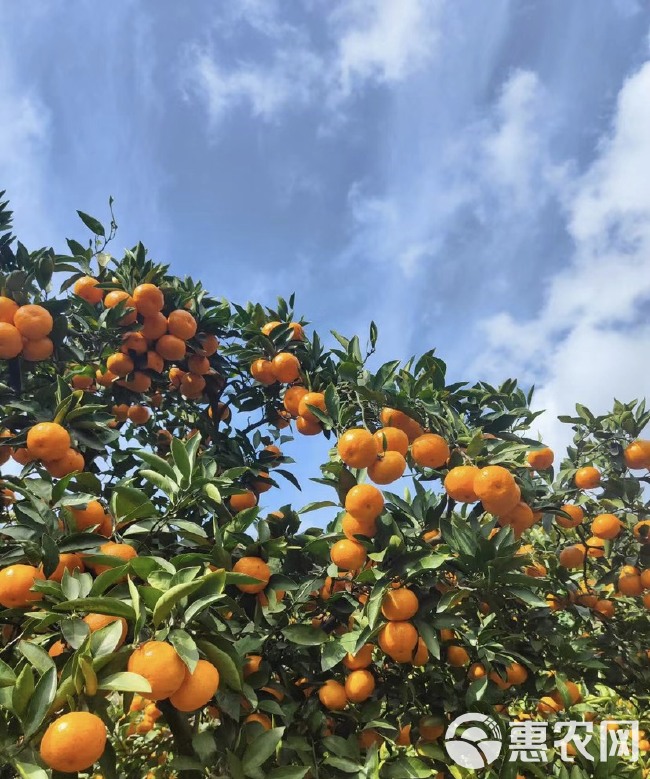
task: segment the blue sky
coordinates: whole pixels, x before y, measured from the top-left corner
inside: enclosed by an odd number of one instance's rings
[[[650,338],[650,6],[638,0],[336,0],[186,2],[0,2],[0,183],[14,202],[17,231],[26,244],[63,246],[63,238],[81,235],[75,208],[104,217],[108,194],[115,196],[120,248],[142,240],[157,260],[171,263],[173,272],[201,277],[214,294],[272,303],[278,294],[297,293],[298,308],[320,331],[365,332],[370,318],[380,325],[380,358],[405,357],[435,346],[455,379],[498,381],[512,374],[539,387],[538,404],[549,409],[538,432],[557,447],[566,441],[553,415],[570,412],[576,399],[604,411],[614,395],[624,400],[647,393]],[[316,463],[323,444],[305,443]]]

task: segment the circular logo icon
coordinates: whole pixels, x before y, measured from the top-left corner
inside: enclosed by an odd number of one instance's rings
[[[475,713],[467,713],[458,717],[451,722],[445,734],[445,745],[449,756],[457,765],[474,770],[482,769],[491,764],[499,757],[502,747],[502,735],[498,725],[495,720],[486,715]]]

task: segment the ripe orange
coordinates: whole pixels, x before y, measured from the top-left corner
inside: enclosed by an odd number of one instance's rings
[[[474,491],[486,510],[494,514],[505,514],[513,509],[519,502],[521,495],[520,490],[512,474],[505,468],[501,466],[488,466],[478,471],[473,482]]]
[[[560,566],[571,569],[575,568],[579,568],[583,566],[586,553],[586,547],[581,544],[576,544],[565,547],[559,554],[559,562]]]
[[[60,424],[53,422],[42,422],[31,427],[27,435],[27,448],[31,457],[46,460],[55,460],[64,456],[67,452],[71,444],[70,435]]]
[[[19,307],[18,311],[14,314],[14,325],[23,337],[32,340],[39,340],[49,335],[53,327],[53,319],[48,310],[41,306],[32,304]]]
[[[122,646],[126,638],[128,630],[128,624],[124,618],[120,617],[95,613],[89,613],[83,620],[88,626],[91,633],[101,629],[116,621],[120,622],[122,629],[120,640],[116,646],[115,651]]]
[[[254,584],[235,584],[240,591],[251,594],[256,594],[262,592],[268,584],[271,576],[271,570],[265,561],[258,557],[250,556],[239,558],[232,570],[259,580],[259,582]]]
[[[348,513],[346,513],[343,518],[341,524],[342,531],[347,538],[354,541],[357,535],[361,535],[370,538],[374,537],[377,532],[377,525],[375,519],[359,519]]]
[[[627,467],[631,469],[650,469],[650,440],[637,439],[629,444],[624,451],[624,457]]]
[[[0,296],[0,322],[4,323],[13,324],[15,315],[19,307],[17,303],[11,299],[5,296]]]
[[[364,669],[371,665],[374,645],[369,643],[362,646],[360,650],[354,655],[347,653],[342,662],[346,668],[352,671]]]
[[[105,555],[117,558],[114,565],[121,565],[138,556],[135,548],[126,543],[108,542],[100,546],[99,550],[99,554]],[[100,564],[95,564],[92,567],[98,575],[109,570],[115,566]]]
[[[554,451],[547,447],[542,448],[530,451],[527,456],[527,461],[531,467],[538,471],[547,469],[552,466],[554,459]]]
[[[261,358],[254,361],[251,365],[250,371],[253,378],[260,383],[266,386],[273,384],[276,380],[276,376],[273,367],[273,362]]]
[[[418,641],[415,653],[411,661],[413,666],[423,666],[427,664],[429,660],[429,652],[426,644],[422,638],[418,636]]]
[[[284,408],[294,417],[299,416],[299,405],[300,401],[305,395],[309,394],[307,389],[303,386],[295,385],[297,386],[291,386],[286,389],[283,400]]]
[[[304,330],[301,324],[297,322],[291,322],[290,326],[292,330],[292,334],[291,341],[299,341],[304,339]]]
[[[347,493],[345,499],[345,507],[348,512],[356,518],[360,520],[373,520],[379,517],[383,511],[384,505],[384,499],[380,490],[375,486],[368,484],[359,484],[352,487]]]
[[[347,430],[339,439],[338,444],[338,453],[344,463],[350,467],[355,468],[369,468],[377,459],[377,449],[375,440],[372,435],[367,429],[361,428]]]
[[[415,463],[420,466],[437,469],[441,467],[448,461],[450,454],[450,450],[446,441],[440,436],[436,434],[428,433],[415,439],[411,445],[411,455]]]
[[[43,464],[49,474],[55,478],[63,478],[70,474],[84,469],[85,463],[83,455],[70,447],[62,458],[51,460],[44,460]]]
[[[40,748],[40,756],[44,763],[53,770],[68,773],[83,771],[91,767],[104,753],[107,736],[106,726],[98,716],[89,712],[77,711],[60,716],[49,725],[41,741]]]
[[[271,321],[262,326],[261,331],[264,335],[269,336],[275,328],[281,325],[282,323],[278,321]]]
[[[437,715],[439,716],[426,716],[421,718],[418,724],[418,728],[421,739],[425,742],[431,742],[435,741],[441,737],[445,731],[446,723],[444,717]]]
[[[198,339],[201,345],[201,349],[197,350],[197,354],[208,357],[212,356],[218,351],[219,345],[218,338],[213,334],[199,334]]]
[[[633,534],[636,540],[643,544],[650,543],[650,520],[642,520],[636,524],[633,529]]]
[[[259,671],[263,658],[259,655],[250,655],[244,660],[243,667],[243,673],[244,679]]]
[[[165,360],[172,361],[182,360],[185,356],[186,352],[186,346],[184,341],[173,334],[164,334],[157,341],[155,347],[156,352]]]
[[[645,569],[640,574],[641,582],[644,589],[650,589],[650,569]]]
[[[597,468],[591,466],[587,466],[578,469],[575,475],[574,480],[576,486],[581,489],[591,489],[595,488],[599,485],[601,476]]]
[[[125,354],[127,354],[131,351],[138,355],[146,353],[148,346],[147,338],[140,332],[129,332],[124,335],[122,339],[122,345],[120,351]]]
[[[154,341],[160,338],[167,333],[167,319],[162,313],[158,312],[158,313],[144,317],[142,327],[140,331],[145,338],[150,341]]]
[[[364,565],[367,559],[367,553],[365,547],[357,541],[346,539],[335,542],[332,547],[330,553],[331,561],[339,568],[345,570],[358,570]]]
[[[641,595],[644,589],[641,578],[637,571],[636,573],[620,573],[618,581],[618,589],[621,594],[630,597],[635,597]]]
[[[476,502],[478,498],[474,490],[474,480],[480,471],[476,466],[470,465],[464,465],[451,468],[444,480],[444,487],[449,497],[457,502],[470,503]]]
[[[457,668],[462,667],[469,664],[470,660],[469,654],[467,652],[464,648],[460,646],[453,645],[448,647],[447,652],[447,660],[450,666]]]
[[[605,556],[605,540],[602,539],[595,536],[591,536],[586,540],[585,544],[587,548],[587,553],[589,557],[596,558],[601,558]]]
[[[0,320],[0,359],[12,359],[19,355],[23,347],[23,340],[21,334],[14,325]]]
[[[148,350],[146,365],[147,369],[151,370],[157,373],[162,373],[164,369],[164,359],[155,351]],[[162,400],[162,395],[158,392],[158,406]],[[155,405],[153,395],[152,397],[152,405]]]
[[[71,385],[74,389],[89,390],[92,388],[94,381],[92,377],[84,374],[75,374],[71,380]]]
[[[180,390],[182,395],[189,399],[196,399],[202,397],[206,384],[206,379],[201,375],[187,372],[181,381]]]
[[[486,677],[486,669],[482,664],[477,662],[472,664],[468,670],[468,680],[473,681]]]
[[[380,420],[383,426],[389,426],[396,427],[404,431],[407,435],[410,442],[425,432],[419,423],[402,411],[387,407],[380,411]]]
[[[419,608],[419,602],[417,597],[413,591],[407,588],[389,589],[383,597],[381,610],[384,617],[390,621],[407,621],[414,617]]]
[[[405,432],[399,428],[390,426],[381,428],[374,433],[374,437],[377,445],[377,451],[379,454],[389,450],[398,452],[404,456],[408,453],[409,439]]]
[[[393,621],[387,623],[381,630],[379,634],[378,641],[380,647],[383,652],[396,662],[403,663],[411,662],[418,643],[418,633],[416,629],[410,622]]]
[[[98,385],[105,387],[110,387],[113,382],[117,377],[112,372],[108,371],[102,372],[101,370],[97,369],[95,373],[95,379]]]
[[[307,392],[306,394],[302,394],[298,402],[298,415],[304,419],[312,423],[320,423],[318,419],[312,412],[308,406],[314,407],[326,414],[327,410],[324,394],[319,392]]]
[[[161,311],[164,306],[164,297],[162,292],[156,285],[149,283],[144,283],[137,286],[133,292],[133,298],[138,313],[143,316],[151,316]]]
[[[621,531],[623,526],[621,522],[615,515],[606,513],[595,516],[592,522],[591,529],[592,534],[598,538],[610,540],[618,536]]]
[[[191,712],[203,707],[209,702],[218,690],[220,678],[217,668],[206,660],[199,659],[192,674],[186,666],[184,678],[179,688],[170,697],[170,701],[175,708],[184,712]]]
[[[535,519],[532,509],[521,500],[515,507],[505,514],[499,516],[499,524],[502,526],[510,526],[512,527],[516,537],[518,537],[526,530],[533,526]]]
[[[171,312],[167,321],[168,332],[172,335],[177,337],[183,341],[191,339],[197,333],[197,323],[192,314],[185,310],[180,309]]]
[[[253,507],[257,505],[257,496],[250,490],[246,490],[245,492],[231,495],[229,499],[231,509],[235,512],[238,512]]]
[[[247,716],[244,721],[247,724],[259,724],[266,732],[272,728],[272,723],[270,718],[266,715],[260,712],[256,712]]]
[[[368,468],[368,475],[372,481],[378,484],[389,484],[401,477],[406,469],[406,460],[398,451],[387,451],[375,459]]]
[[[537,710],[542,716],[548,716],[557,713],[562,710],[563,706],[556,701],[552,696],[543,696],[538,703]]]
[[[22,608],[42,599],[42,593],[31,591],[35,581],[45,579],[43,572],[34,566],[21,564],[14,564],[0,570],[0,604],[6,608]]]
[[[328,680],[319,688],[318,696],[321,703],[325,708],[331,711],[339,711],[346,708],[348,701],[345,687],[334,680]]]
[[[345,692],[348,700],[352,703],[361,703],[367,700],[373,694],[375,687],[375,680],[373,675],[368,670],[362,669],[351,671],[345,682]]]
[[[121,352],[117,352],[109,356],[107,360],[107,369],[112,373],[121,378],[125,377],[128,374],[133,372],[134,368],[133,360],[127,355]]]
[[[361,731],[358,736],[358,742],[361,750],[368,750],[374,745],[381,746],[384,740],[382,736],[375,730],[371,728],[368,728]]]
[[[395,745],[407,747],[411,745],[411,732],[412,726],[410,723],[401,727],[398,736],[395,740]]]
[[[83,508],[75,508],[73,506],[70,510],[75,522],[76,528],[82,531],[94,526],[101,525],[105,519],[106,513],[102,505],[96,500],[92,500]]]
[[[319,421],[315,421],[315,422],[308,420],[301,416],[296,417],[296,427],[299,433],[309,436],[321,433],[323,429]]]
[[[142,676],[148,681],[151,687],[151,693],[147,693],[148,698],[155,701],[167,698],[175,693],[181,685],[185,677],[186,666],[174,648],[170,644],[160,641],[148,641],[135,649],[128,659],[127,670]]]
[[[122,290],[112,290],[104,297],[104,306],[107,308],[113,308],[123,302],[126,309],[126,314],[120,319],[119,325],[126,325],[133,324],[137,318],[137,312],[135,308],[135,302],[131,296],[126,292]]]
[[[77,280],[74,285],[73,290],[74,294],[80,297],[86,301],[94,305],[101,302],[104,296],[104,290],[97,287],[99,280],[89,276],[84,276]]]
[[[615,605],[612,601],[601,599],[603,600],[598,600],[594,608],[594,610],[601,614],[604,618],[610,618],[614,616],[615,610]]]
[[[190,373],[203,376],[210,372],[211,368],[209,360],[205,357],[195,354],[188,357],[188,369]]]
[[[571,519],[557,515],[555,519],[557,524],[561,527],[566,528],[572,528],[581,524],[584,518],[584,513],[581,507],[573,504],[565,504],[560,507],[565,513],[569,514]]]
[[[286,352],[281,352],[274,357],[272,363],[273,373],[277,381],[287,384],[297,381],[300,375],[300,364],[298,359],[294,354]]]
[[[43,338],[32,340],[24,339],[23,344],[22,358],[28,361],[35,362],[48,359],[53,353],[54,349],[54,345],[52,341],[48,336]]]

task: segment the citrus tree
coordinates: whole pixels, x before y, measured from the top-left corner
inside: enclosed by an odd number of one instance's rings
[[[2,466],[0,522],[0,776],[42,779],[73,773],[97,777],[232,777],[236,779],[310,779],[473,776],[475,771],[453,763],[442,740],[450,720],[468,712],[487,714],[505,729],[510,722],[641,720],[640,760],[600,755],[598,728],[585,754],[569,744],[567,756],[551,745],[543,764],[500,757],[483,776],[641,777],[650,745],[645,735],[649,686],[650,526],[647,492],[650,443],[639,438],[650,417],[643,402],[616,403],[611,413],[597,417],[578,403],[575,416],[560,418],[573,427],[574,441],[562,462],[529,433],[536,417],[528,394],[512,379],[499,386],[447,382],[444,362],[431,351],[416,359],[371,367],[378,331],[371,325],[367,344],[338,334],[331,350],[294,315],[292,298],[273,309],[218,300],[192,279],[180,279],[152,260],[141,243],[118,259],[108,253],[116,229],[80,212],[91,241],[68,241],[69,255],[28,250],[10,234],[11,213],[3,202],[0,209],[0,459]],[[331,488],[331,500],[300,507],[278,504],[279,486],[296,480],[283,447],[295,434],[321,438],[323,461],[314,481]],[[327,512],[326,528],[309,526],[309,511]]]

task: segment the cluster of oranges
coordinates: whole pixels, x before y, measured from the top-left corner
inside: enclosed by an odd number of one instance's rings
[[[50,337],[54,324],[52,314],[43,306],[32,304],[20,306],[13,300],[5,296],[0,296],[0,359],[11,359],[21,355],[25,360],[33,362],[48,359],[53,353],[54,345]]]
[[[58,478],[62,478],[74,472],[83,470],[85,463],[83,455],[77,450],[73,448],[69,432],[60,424],[56,422],[41,422],[31,427],[27,433],[26,446],[21,448],[3,447],[0,451],[4,462],[11,455],[15,461],[24,466],[31,462],[40,461],[51,476]],[[4,431],[2,437],[11,437],[11,433]]]
[[[138,735],[143,735],[151,731],[155,726],[162,713],[154,701],[145,698],[138,694],[135,694],[129,708],[129,713],[135,715],[130,721],[127,728],[127,736]]]

